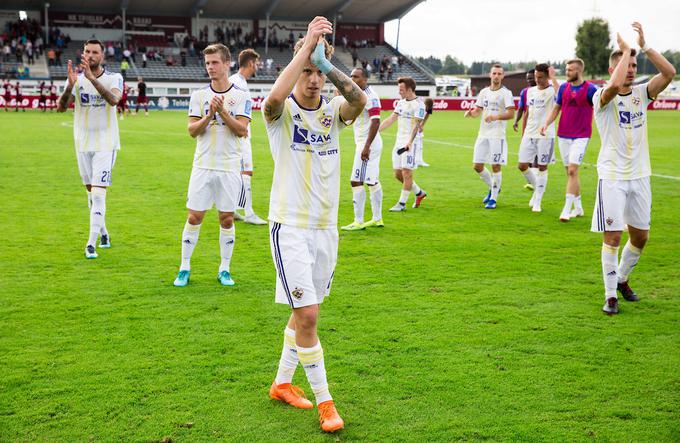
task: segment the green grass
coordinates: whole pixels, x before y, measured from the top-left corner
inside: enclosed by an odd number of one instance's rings
[[[171,287],[179,264],[180,236],[186,215],[185,200],[194,147],[183,112],[158,112],[121,121],[122,146],[107,199],[107,223],[114,247],[90,262],[82,257],[89,224],[86,198],[78,175],[72,139],[72,116],[29,112],[0,116],[0,441],[232,441],[590,441],[680,441],[680,258],[680,180],[652,177],[654,203],[651,239],[630,282],[643,299],[637,304],[623,303],[620,316],[608,317],[600,312],[603,301],[599,235],[589,232],[596,180],[596,168],[587,165],[582,172],[585,217],[562,225],[557,220],[563,201],[565,178],[561,166],[553,166],[541,214],[530,213],[521,175],[514,166],[519,138],[510,130],[511,154],[497,211],[482,209],[483,185],[471,168],[472,149],[479,122],[452,112],[436,112],[427,127],[425,158],[433,167],[416,171],[417,181],[429,194],[421,209],[398,214],[385,212],[398,198],[399,186],[391,177],[390,156],[394,128],[385,135],[382,169],[386,229],[341,234],[338,262],[332,296],[322,305],[320,327],[331,390],[348,427],[333,437],[319,431],[316,412],[296,410],[268,400],[267,391],[276,371],[288,307],[274,304],[275,273],[270,254],[267,228],[238,224],[232,271],[238,286],[224,289],[214,280],[219,262],[216,213],[208,213],[194,257],[191,284],[183,289]],[[678,112],[650,112],[650,141],[654,173],[680,177]],[[259,114],[253,124],[256,173],[253,183],[256,212],[266,217],[273,165]],[[343,133],[341,225],[352,220],[349,174],[354,150],[351,129]],[[594,165],[600,140],[590,143],[586,161]],[[295,380],[311,393],[300,367]]]

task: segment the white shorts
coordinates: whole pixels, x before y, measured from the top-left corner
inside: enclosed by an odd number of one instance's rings
[[[99,187],[107,187],[111,185],[111,177],[117,154],[117,150],[112,151],[86,152],[77,152],[78,169],[84,185],[91,185]]]
[[[396,152],[404,146],[395,147],[392,152],[392,161],[393,169],[416,169],[416,151],[417,147],[415,141],[414,142],[409,150],[399,154]]]
[[[630,180],[599,180],[591,227],[591,231],[595,232],[616,231],[623,231],[625,224],[641,230],[649,230],[651,221],[651,206],[652,202],[650,180],[648,176],[640,179]]]
[[[382,148],[382,143],[374,140],[371,146],[368,160],[364,162],[361,158],[361,153],[364,147],[358,148],[355,152],[354,161],[350,180],[356,182],[361,182],[370,185],[376,185],[379,181],[380,160]]]
[[[277,274],[275,303],[287,304],[292,308],[298,308],[322,303],[330,293],[335,268],[337,260],[338,242],[338,229],[307,229],[284,225],[276,222],[270,222],[270,246]]]
[[[241,179],[239,173],[206,169],[197,167],[193,167],[190,179],[186,207],[195,211],[205,211],[211,209],[214,204],[219,212],[234,212],[236,207],[236,201],[239,195],[241,188]]]
[[[253,171],[252,150],[251,141],[249,136],[241,139],[241,171]]]
[[[486,164],[484,163],[506,165],[508,156],[507,149],[507,144],[505,138],[482,138],[478,137],[475,143],[473,157],[473,163],[478,164]]]
[[[546,165],[550,163],[553,158],[554,150],[554,138],[537,138],[523,137],[521,143],[519,153],[519,163],[526,163],[533,164],[535,157],[538,157],[538,165]]]
[[[419,164],[423,159],[423,133],[419,132],[416,136],[414,140],[415,163],[415,168],[413,169],[418,169]]]
[[[577,138],[573,139],[569,138],[558,137],[560,155],[565,166],[570,164],[581,165],[585,154],[589,138]]]

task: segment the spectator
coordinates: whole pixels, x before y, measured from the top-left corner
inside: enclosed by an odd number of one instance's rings
[[[54,49],[50,48],[47,53],[48,61],[48,66],[56,66],[56,53]]]
[[[123,59],[129,63],[131,58],[131,52],[130,50],[126,48],[123,52]]]
[[[187,61],[186,54],[183,50],[180,54],[181,60],[181,65],[182,67],[186,67],[187,65]]]
[[[130,66],[127,59],[123,59],[120,65],[120,68],[121,74],[124,80],[126,77],[126,73]]]
[[[80,65],[82,57],[82,53],[80,49],[77,49],[75,55],[75,65],[78,66]]]
[[[352,51],[352,66],[353,68],[356,66],[358,59],[359,55],[358,54],[358,50],[355,48],[353,48]]]
[[[168,56],[166,59],[166,66],[173,66],[177,63],[172,55],[168,55]]]
[[[147,57],[146,53],[142,52],[142,68],[146,68],[147,66]]]
[[[3,47],[3,61],[5,62],[9,62],[11,53],[11,49],[8,43],[6,41]]]
[[[387,73],[387,80],[390,81],[392,80],[393,72],[393,67],[391,64],[388,68]]]

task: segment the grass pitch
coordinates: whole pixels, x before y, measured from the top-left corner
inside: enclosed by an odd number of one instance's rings
[[[398,198],[399,186],[391,176],[390,154],[395,128],[386,133],[382,164],[385,229],[340,234],[339,259],[331,298],[322,305],[320,327],[330,387],[347,428],[332,437],[319,431],[316,411],[300,411],[269,400],[266,393],[276,372],[288,307],[274,304],[275,270],[269,253],[268,228],[237,224],[237,241],[232,266],[236,287],[222,288],[215,279],[219,262],[217,217],[213,210],[206,218],[192,263],[192,281],[186,289],[171,286],[180,262],[180,237],[186,215],[185,200],[194,147],[182,112],[157,112],[120,121],[122,146],[107,199],[107,223],[114,247],[90,262],[82,256],[88,229],[88,208],[78,174],[72,139],[72,114],[0,113],[0,441],[373,441],[680,441],[680,258],[680,162],[678,152],[680,113],[650,112],[650,141],[654,173],[675,178],[653,177],[653,225],[649,243],[630,281],[643,299],[637,304],[622,302],[620,316],[604,316],[600,257],[601,235],[589,233],[596,183],[597,136],[591,141],[582,173],[583,199],[587,216],[564,224],[557,221],[563,203],[565,175],[560,164],[552,166],[542,214],[532,214],[516,164],[519,139],[509,127],[510,156],[497,211],[482,209],[483,185],[470,166],[479,120],[464,120],[462,113],[438,112],[431,118],[426,131],[425,159],[433,166],[416,171],[416,180],[429,194],[421,209],[395,214],[386,211]],[[255,210],[266,217],[273,166],[262,121],[257,113],[253,125]],[[339,224],[352,221],[349,175],[354,150],[351,129],[342,135],[343,182]],[[301,367],[294,380],[311,394]]]

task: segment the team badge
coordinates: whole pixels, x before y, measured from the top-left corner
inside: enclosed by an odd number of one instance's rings
[[[614,220],[610,217],[609,217],[606,219],[606,223],[611,226],[613,224]]]
[[[328,128],[331,126],[332,122],[332,117],[324,114],[319,120],[319,121],[324,127]]]
[[[237,102],[233,99],[230,99],[228,103],[229,106],[234,106],[236,103]]]
[[[297,300],[301,300],[304,294],[304,293],[303,289],[299,288],[296,287],[292,292],[292,296],[296,298]]]

